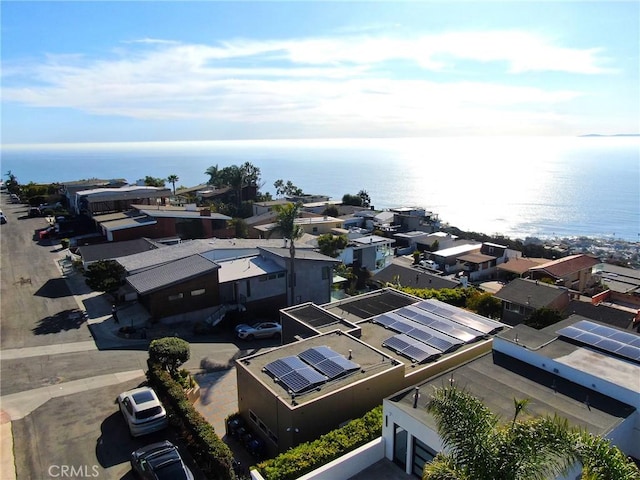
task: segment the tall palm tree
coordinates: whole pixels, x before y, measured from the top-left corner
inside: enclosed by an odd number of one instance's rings
[[[281,233],[284,239],[289,241],[289,266],[290,278],[289,282],[290,292],[289,305],[293,305],[295,301],[295,240],[301,238],[304,233],[303,228],[294,221],[298,216],[302,203],[288,203],[283,205],[278,205],[274,207],[277,213],[276,222],[276,226],[268,232],[267,237],[277,232]]]
[[[209,178],[210,177],[207,183],[210,185],[219,186],[220,182],[220,174],[221,170],[219,169],[217,163],[216,165],[208,167],[204,174],[209,175]]]
[[[171,183],[173,187],[173,195],[175,196],[176,191],[175,188],[175,183],[179,181],[179,177],[177,175],[173,174],[172,174],[167,177],[167,182]]]
[[[527,402],[514,400],[515,411],[514,420],[509,424],[501,424],[499,417],[491,412],[481,401],[465,391],[452,386],[437,389],[427,407],[434,416],[441,436],[448,453],[439,453],[431,463],[425,464],[422,480],[452,480],[456,479],[490,480],[495,479],[516,480],[553,478],[559,474],[566,472],[578,457],[575,447],[573,430],[569,428],[567,420],[556,417],[543,417],[518,420],[518,415],[524,411]]]

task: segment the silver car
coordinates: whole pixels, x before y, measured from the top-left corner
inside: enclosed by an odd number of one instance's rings
[[[131,435],[135,437],[148,434],[168,427],[168,420],[166,412],[153,389],[146,387],[141,387],[121,393],[118,397],[118,403],[122,414],[129,428]]]
[[[282,331],[282,328],[280,324],[275,322],[261,322],[253,325],[243,324],[238,325],[235,329],[236,334],[238,338],[246,340],[252,340],[255,338],[276,338],[280,336]]]

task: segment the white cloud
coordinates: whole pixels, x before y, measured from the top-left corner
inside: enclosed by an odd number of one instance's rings
[[[601,51],[596,48],[582,50],[556,46],[539,36],[524,32],[470,32],[429,35],[408,39],[366,36],[267,41],[234,40],[213,46],[182,43],[148,38],[129,43],[129,49],[115,51],[110,58],[96,60],[77,55],[48,56],[44,63],[4,68],[3,100],[39,107],[59,107],[76,109],[98,115],[111,115],[155,120],[183,118],[291,125],[322,125],[328,128],[359,130],[370,128],[415,132],[448,127],[482,125],[489,129],[511,128],[514,122],[533,123],[542,118],[562,119],[555,112],[556,107],[579,98],[583,94],[571,88],[549,89],[533,86],[515,86],[506,82],[506,77],[516,73],[526,79],[527,72],[560,71],[577,74],[597,74],[607,72],[602,66]],[[432,72],[453,69],[459,60],[479,62],[478,68],[489,62],[505,62],[505,71],[493,82],[439,80]],[[393,69],[388,62],[399,60],[413,66],[411,78]]]

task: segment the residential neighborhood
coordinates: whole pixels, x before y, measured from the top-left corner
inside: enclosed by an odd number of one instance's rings
[[[38,207],[42,214],[32,214],[27,198],[16,203],[4,191],[0,200],[7,222],[2,225],[2,478],[40,478],[60,471],[61,465],[105,478],[129,478],[144,462],[129,465],[129,454],[148,455],[146,438],[178,445],[185,470],[196,479],[207,476],[164,409],[163,395],[149,388],[147,351],[153,341],[169,338],[188,341],[191,351],[182,366],[190,379],[189,402],[232,453],[234,478],[269,479],[259,465],[337,430],[381,406],[382,427],[375,439],[298,477],[308,479],[421,478],[424,467],[447,448],[428,404],[435,389],[456,386],[480,398],[489,410],[507,421],[513,414],[513,399],[527,399],[529,417],[559,415],[572,426],[603,437],[638,464],[640,423],[640,273],[630,265],[608,263],[592,249],[570,243],[549,245],[549,255],[532,257],[508,239],[486,241],[452,233],[434,212],[413,205],[384,210],[345,204],[322,195],[304,195],[261,201],[255,188],[244,191],[207,185],[178,190],[96,180],[61,183],[56,208]],[[82,422],[66,414],[60,423],[42,416],[81,399],[92,406],[81,434],[63,425]],[[239,199],[252,205],[246,218],[220,213],[222,198],[233,203]],[[135,412],[145,408],[154,415],[154,425],[139,426]],[[55,438],[60,431],[60,445],[75,445],[64,453],[43,443]],[[582,467],[576,462],[559,478],[577,478]],[[38,233],[56,226],[67,236]],[[637,246],[629,245],[620,257],[637,253]],[[39,440],[33,431],[49,432]]]

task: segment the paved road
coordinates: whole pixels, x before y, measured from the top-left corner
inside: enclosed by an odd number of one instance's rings
[[[7,195],[0,195],[0,204],[3,211],[8,218],[8,223],[1,225],[0,260],[2,321],[0,325],[0,349],[41,346],[56,343],[79,342],[93,339],[83,318],[77,316],[78,306],[55,262],[60,245],[47,240],[36,241],[38,231],[47,225],[46,220],[40,217],[28,218],[26,205],[6,204]]]
[[[26,206],[7,204],[7,195],[0,195],[0,205],[9,222],[0,227],[0,361],[0,423],[2,427],[2,479],[34,479],[61,478],[62,468],[75,469],[76,477],[115,479],[130,478],[128,458],[133,449],[161,438],[172,438],[172,432],[168,430],[151,438],[131,439],[114,402],[119,393],[144,381],[148,343],[137,341],[125,341],[113,335],[117,328],[110,318],[108,301],[94,294],[77,295],[82,288],[82,277],[62,277],[59,261],[65,254],[56,243],[35,241],[37,230],[47,225],[44,219],[26,217]],[[191,343],[191,360],[184,366],[193,371],[229,362],[238,353],[239,347],[228,338],[205,339]],[[15,458],[6,458],[5,453],[15,451]],[[79,315],[81,306],[88,315]]]

